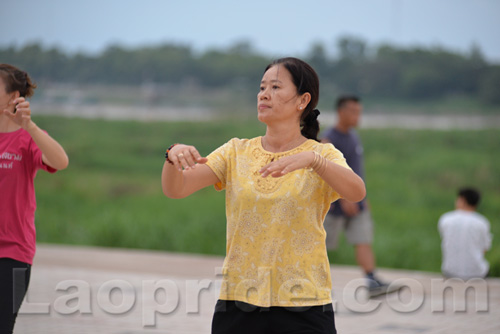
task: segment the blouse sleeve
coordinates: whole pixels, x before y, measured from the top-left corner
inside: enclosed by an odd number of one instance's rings
[[[327,143],[322,145],[322,151],[317,153],[319,153],[326,159],[346,168],[351,169],[349,165],[347,164],[346,160],[341,151],[337,149],[331,143]]]
[[[234,152],[234,144],[237,139],[233,138],[228,142],[218,148],[211,153],[207,156],[208,162],[206,163],[208,166],[215,173],[219,180],[214,186],[217,191],[225,190],[226,184],[231,157]]]
[[[337,149],[330,143],[320,144],[320,149],[316,151],[323,157],[329,161],[333,162],[341,166],[352,170],[346,161],[341,151]],[[326,198],[328,198],[329,202],[331,203],[337,200],[342,197],[333,189],[326,182],[322,182],[324,183],[324,190]]]

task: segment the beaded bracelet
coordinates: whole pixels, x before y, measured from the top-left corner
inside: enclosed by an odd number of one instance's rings
[[[174,146],[178,145],[178,143],[176,143],[172,145],[166,150],[165,157],[166,161],[173,165],[174,163],[169,159],[168,155],[171,150]]]

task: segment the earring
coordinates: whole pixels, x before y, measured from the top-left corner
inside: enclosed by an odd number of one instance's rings
[[[302,106],[299,107],[301,111],[303,108]]]

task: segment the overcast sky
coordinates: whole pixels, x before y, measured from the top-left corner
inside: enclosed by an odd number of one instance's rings
[[[111,44],[119,44],[125,47],[150,46],[171,42],[187,45],[198,51],[203,51],[211,47],[224,48],[243,40],[249,41],[260,52],[274,56],[292,55],[299,56],[306,54],[314,42],[321,42],[332,54],[336,49],[336,42],[339,37],[348,35],[362,38],[371,46],[389,43],[395,46],[441,47],[463,53],[468,52],[473,44],[478,45],[487,59],[500,63],[500,0],[301,0],[251,0],[247,1],[229,0],[196,1],[182,0],[139,0],[135,1],[119,0],[1,0],[0,47],[15,46],[19,47],[31,42],[39,41],[46,47],[56,46],[70,52],[99,53]]]

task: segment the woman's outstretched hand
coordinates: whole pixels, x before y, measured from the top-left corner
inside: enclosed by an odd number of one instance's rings
[[[312,163],[314,161],[315,155],[313,151],[307,151],[288,156],[272,162],[266,165],[259,170],[262,177],[266,177],[270,175],[273,177],[280,177],[289,173],[296,170],[309,167]]]
[[[174,165],[179,171],[183,169],[187,170],[191,168],[195,168],[196,164],[204,164],[209,160],[206,158],[201,156],[196,148],[193,146],[181,144],[177,144],[170,150],[168,154],[168,158]]]

